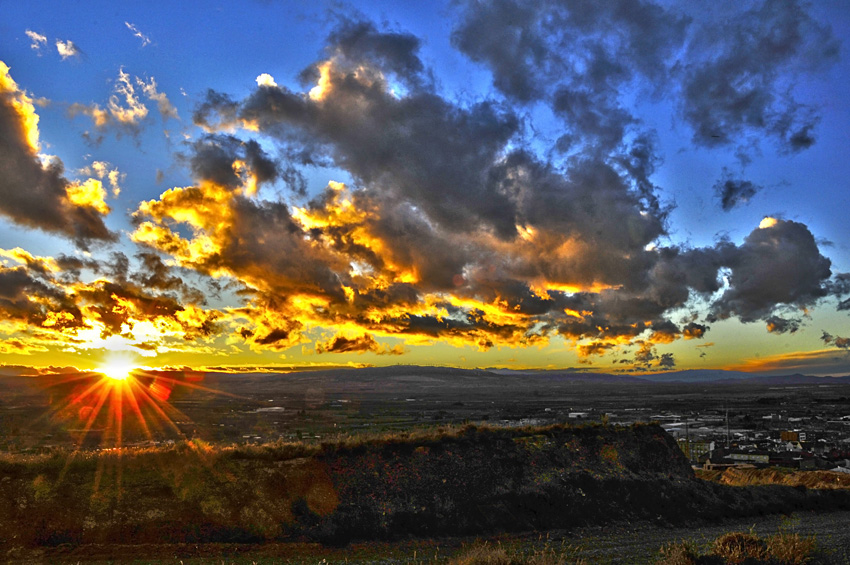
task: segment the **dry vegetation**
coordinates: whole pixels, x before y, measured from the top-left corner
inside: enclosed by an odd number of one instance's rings
[[[221,447],[195,440],[157,448],[0,457],[0,549],[77,547],[88,544],[265,544],[317,541],[330,546],[343,546],[357,540],[389,540],[530,531],[645,520],[677,524],[805,509],[850,508],[850,492],[839,490],[822,491],[776,486],[736,488],[697,479],[672,438],[655,425],[619,427],[598,425],[576,427],[560,425],[531,428],[460,426],[365,436],[347,436],[323,443],[279,442],[263,445]],[[544,547],[524,552],[514,547],[473,547],[457,558],[459,563],[577,563],[579,557],[565,548]]]
[[[759,469],[739,469],[732,468],[721,471],[717,470],[711,471],[699,470],[696,474],[698,478],[732,486],[780,485],[794,487],[804,487],[810,489],[850,489],[850,475],[843,473],[828,471],[799,471],[788,469],[773,468]]]
[[[812,562],[817,555],[815,538],[803,537],[796,533],[783,532],[763,538],[751,532],[730,532],[715,539],[706,552],[700,552],[693,543],[682,542],[669,544],[661,548],[658,565],[711,565],[736,564],[763,565],[801,565]]]
[[[526,551],[519,549],[508,550],[500,544],[483,543],[474,545],[462,551],[456,556],[448,561],[449,565],[587,565],[587,561],[579,556],[579,551],[571,546],[554,547],[547,544],[543,548]]]

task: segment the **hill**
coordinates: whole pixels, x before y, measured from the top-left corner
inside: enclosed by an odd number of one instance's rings
[[[0,457],[0,548],[96,543],[134,544],[316,540],[340,546],[354,539],[389,539],[407,536],[431,536],[546,529],[647,519],[679,523],[804,509],[825,510],[850,507],[850,491],[820,491],[778,486],[740,488],[697,480],[674,440],[656,425],[559,427],[512,429],[469,426],[462,428],[348,440],[318,445],[284,443],[219,449],[197,441],[156,449],[85,452],[36,457]]]

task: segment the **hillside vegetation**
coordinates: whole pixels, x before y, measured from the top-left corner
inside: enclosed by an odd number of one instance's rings
[[[850,508],[850,493],[778,486],[732,487],[697,479],[674,440],[657,425],[556,427],[514,429],[468,426],[456,429],[371,438],[353,438],[317,445],[282,443],[261,446],[222,448],[191,441],[157,449],[66,453],[35,457],[7,456],[0,459],[0,543],[5,547],[90,543],[260,542],[274,540],[315,540],[339,546],[353,540],[530,530],[645,519],[676,523],[797,510]]]
[[[723,470],[701,470],[696,473],[699,478],[727,485],[736,486],[780,485],[813,489],[850,489],[850,474],[832,471],[800,471],[778,468],[748,469],[730,468]]]

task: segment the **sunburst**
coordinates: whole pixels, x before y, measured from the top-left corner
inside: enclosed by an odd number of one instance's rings
[[[128,359],[123,357],[113,356],[107,359],[105,364],[96,371],[111,379],[118,381],[122,381],[127,379],[137,367]]]

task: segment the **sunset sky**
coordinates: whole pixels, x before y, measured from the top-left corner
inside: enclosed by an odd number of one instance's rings
[[[400,2],[275,1],[218,2],[0,1],[0,372],[20,372],[23,367],[97,369],[116,355],[138,366],[248,370],[322,366],[407,364],[635,372],[711,368],[825,375],[850,374],[850,53],[850,8],[844,0],[743,2],[665,2],[576,0]]]

